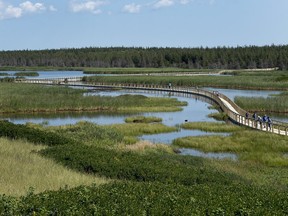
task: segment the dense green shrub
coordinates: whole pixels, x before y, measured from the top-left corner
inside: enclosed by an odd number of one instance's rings
[[[11,77],[5,77],[3,78],[2,79],[1,77],[0,82],[4,82],[2,83],[6,82],[10,83],[15,81],[15,78]]]
[[[229,184],[236,181],[237,182],[242,180],[238,176],[218,171],[210,167],[203,159],[186,156],[173,155],[169,154],[141,154],[129,151],[123,151],[98,148],[94,146],[76,145],[67,145],[63,146],[57,146],[43,150],[42,155],[52,158],[68,167],[82,172],[101,175],[111,178],[132,180],[145,182],[149,181],[170,182],[176,182],[185,185],[190,185],[206,183]]]
[[[61,145],[65,144],[72,143],[72,140],[69,139],[56,134],[51,132],[44,131],[34,128],[27,127],[26,125],[14,124],[8,121],[2,120],[0,122],[0,136],[3,137],[7,137],[13,139],[25,139],[33,143],[40,144],[44,144],[50,146],[57,145]]]
[[[156,183],[116,182],[96,187],[97,186],[86,187],[82,186],[74,189],[63,189],[54,192],[50,191],[39,194],[34,194],[30,192],[25,196],[17,200],[11,197],[0,196],[0,210],[3,215],[105,215],[288,215],[288,200],[287,194],[283,191],[275,191],[268,188],[260,188],[249,185],[237,184],[228,186],[222,185],[197,185],[189,187],[172,183],[168,184]]]

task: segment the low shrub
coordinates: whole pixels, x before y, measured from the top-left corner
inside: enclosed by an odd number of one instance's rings
[[[238,184],[230,186],[216,185],[211,186],[207,185],[196,185],[191,187],[187,187],[176,184],[121,182],[109,183],[98,187],[94,186],[87,187],[83,186],[68,190],[64,189],[55,192],[49,191],[39,194],[33,194],[33,190],[30,190],[27,195],[22,197],[18,200],[12,197],[8,197],[4,195],[0,196],[0,210],[3,215],[288,215],[288,200],[286,191],[277,191],[266,188],[260,188],[248,185]]]
[[[44,131],[34,128],[27,127],[26,125],[22,125],[14,124],[10,122],[5,120],[1,120],[0,123],[0,136],[3,137],[7,137],[13,139],[24,139],[30,142],[37,144],[44,144],[49,146],[58,145],[62,145],[74,142],[70,139],[66,138],[51,132]]]
[[[210,165],[206,164],[202,158],[197,158],[186,156],[182,156],[170,154],[152,154],[140,154],[130,151],[123,151],[100,148],[94,146],[78,145],[66,145],[64,146],[57,146],[45,149],[41,151],[42,155],[52,158],[70,168],[87,173],[96,174],[110,178],[130,180],[148,182],[146,181],[169,182],[173,182],[185,185],[190,185],[216,182],[219,184],[230,184],[230,182],[239,181],[242,179],[237,176],[223,172],[221,173],[211,168]]]

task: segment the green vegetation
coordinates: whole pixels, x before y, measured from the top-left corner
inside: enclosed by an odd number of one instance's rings
[[[212,113],[208,115],[208,117],[213,118],[216,120],[221,121],[228,121],[228,115],[226,113],[222,112],[218,112],[216,113]]]
[[[222,123],[186,123],[180,126],[187,129],[198,129],[206,131],[231,133],[231,136],[207,136],[182,138],[174,141],[174,146],[157,145],[138,140],[137,135],[159,133],[178,130],[177,128],[165,126],[154,119],[137,116],[126,120],[130,123],[102,126],[87,122],[80,122],[74,125],[57,126],[37,125],[33,124],[17,125],[4,121],[0,121],[0,158],[1,166],[0,193],[5,194],[0,196],[0,214],[9,215],[192,215],[288,215],[288,156],[287,137],[257,131]],[[141,111],[176,109],[186,104],[173,99],[150,98],[137,95],[125,95],[114,98],[108,97],[82,96],[87,91],[58,87],[35,86],[4,83],[0,87],[1,112],[6,111],[12,112],[78,110],[95,110],[99,109],[117,111]],[[172,77],[166,77],[151,79],[147,77],[130,77],[129,82],[149,83],[167,85],[168,81],[181,86],[194,86],[190,83],[211,82],[216,85],[224,84],[228,86],[226,76],[221,82],[219,77],[211,76]],[[230,152],[238,155],[238,160],[219,160],[173,154],[173,148],[179,146],[199,149],[205,152]],[[278,79],[278,72],[269,73],[260,72],[260,82],[251,88],[274,83],[270,88],[282,88],[280,83],[285,84],[284,78]],[[236,75],[240,81],[254,79],[255,73],[240,72]],[[121,82],[129,77],[100,77],[107,82]],[[246,86],[234,77],[234,85]],[[18,197],[26,191],[26,195]]]
[[[270,112],[287,113],[288,111],[288,97],[287,93],[283,93],[285,94],[276,95],[265,98],[263,97],[235,97],[234,101],[237,105],[246,110],[250,112],[256,112],[254,111],[265,113],[263,112],[270,113]]]
[[[189,122],[181,125],[180,124],[181,128],[193,130],[200,130],[210,132],[235,132],[241,130],[241,129],[244,130],[244,128],[242,128],[233,124],[221,123],[215,122]]]
[[[123,95],[116,97],[86,96],[82,94],[88,91],[84,90],[58,86],[42,86],[30,84],[18,84],[2,83],[0,86],[0,100],[1,102],[0,113],[26,113],[49,112],[95,111],[103,110],[116,112],[120,112],[167,111],[176,111],[181,110],[181,106],[186,105],[186,102],[181,102],[173,98],[152,98],[140,95]]]
[[[173,145],[178,146],[189,148],[194,148],[199,149],[205,152],[228,152],[237,153],[240,160],[254,162],[263,164],[269,166],[288,167],[288,161],[285,155],[288,151],[288,147],[287,143],[288,139],[286,136],[281,136],[270,133],[266,133],[258,131],[244,130],[244,128],[236,130],[235,126],[231,126],[223,124],[215,123],[192,123],[183,125],[184,128],[193,129],[199,129],[207,131],[221,132],[232,132],[231,136],[212,136],[190,137],[179,138],[173,141]]]
[[[84,68],[84,74],[139,74],[148,75],[156,73],[161,73],[159,74],[166,73],[185,73],[189,72],[200,73],[208,73],[212,71],[210,70],[205,69],[199,70],[191,69],[177,68],[173,67],[169,68],[95,68],[91,67],[93,68]],[[213,72],[217,73],[217,70],[213,70]]]
[[[195,87],[195,86],[202,87],[217,87],[221,88],[244,89],[260,89],[273,90],[271,89],[280,90],[287,90],[287,83],[281,81],[277,81],[278,77],[281,77],[284,72],[275,71],[273,72],[266,72],[260,75],[255,72],[248,76],[244,72],[239,75],[235,76],[195,76],[135,76],[98,76],[84,77],[83,81],[91,82],[110,83],[122,83],[127,84],[131,83],[136,84],[150,84],[167,86],[169,82],[172,83],[172,86]]]
[[[60,136],[62,135],[57,135],[53,133],[46,131],[40,130],[36,128],[33,128],[27,127],[23,125],[18,125],[11,123],[7,121],[0,120],[0,137],[7,137],[11,139],[24,139],[30,142],[37,144],[44,144],[49,146],[58,145],[64,145],[69,143],[73,143],[71,139]]]
[[[9,74],[7,73],[0,72],[0,76],[9,76]]]
[[[35,193],[43,192],[47,190],[58,190],[61,188],[69,187],[70,188],[82,185],[100,184],[109,182],[106,179],[77,172],[68,169],[60,165],[49,159],[41,157],[37,152],[42,149],[46,148],[46,146],[35,145],[23,140],[13,140],[5,138],[0,138],[0,168],[1,172],[0,189],[0,194],[19,196],[24,196],[32,185],[35,189]],[[1,215],[4,210],[0,208]],[[3,204],[0,200],[0,207]]]
[[[75,172],[90,175],[91,179],[86,180],[72,181],[71,185],[81,184],[86,185],[95,180],[97,185],[91,186],[83,186],[72,189],[61,189],[57,191],[47,191],[39,194],[34,194],[33,190],[29,190],[27,195],[18,198],[10,197],[4,195],[0,196],[0,211],[8,215],[27,214],[82,214],[94,214],[98,215],[105,214],[117,215],[122,214],[137,214],[141,213],[154,214],[163,214],[184,215],[193,213],[198,214],[253,214],[287,214],[287,179],[288,171],[280,167],[270,168],[252,161],[248,165],[241,161],[235,162],[229,160],[221,161],[173,154],[162,149],[138,151],[141,144],[136,144],[136,149],[131,148],[134,144],[126,145],[128,147],[123,149],[123,142],[126,135],[136,136],[149,126],[159,127],[159,123],[134,123],[118,125],[100,126],[85,122],[81,122],[75,125],[53,127],[29,124],[21,126],[32,131],[52,133],[57,137],[61,134],[63,139],[73,140],[65,145],[37,146],[29,145],[23,155],[38,156],[43,155],[43,159],[51,162],[53,160]],[[246,139],[248,132],[254,138],[253,142],[258,142],[265,146],[272,140],[279,144],[275,147],[274,152],[279,151],[281,142],[284,152],[287,141],[281,136],[282,140],[273,137],[269,140],[258,135],[257,131],[247,131],[243,130],[235,139]],[[130,132],[131,127],[138,127],[139,132]],[[27,182],[33,187],[39,186],[32,180]],[[8,141],[9,146],[12,142],[16,142],[21,145],[23,141]],[[101,185],[108,178],[113,182]],[[61,181],[54,187],[63,187]],[[267,152],[269,148],[259,150]],[[96,176],[104,177],[103,181]],[[221,123],[219,127],[226,128]],[[20,127],[14,124],[15,129]],[[34,132],[35,137],[40,135]],[[42,188],[35,191],[44,191]],[[20,187],[15,183],[15,188]],[[231,131],[235,130],[231,125]],[[47,187],[51,190],[56,188]],[[266,143],[262,144],[265,139]],[[244,147],[248,148],[248,144]]]
[[[125,119],[125,122],[128,123],[149,123],[162,122],[162,119],[157,117],[149,116],[151,117],[139,116],[132,116],[134,117],[129,117]]]
[[[3,83],[5,82],[8,83],[6,82],[11,83],[15,81],[15,78],[11,77],[3,77],[5,78],[0,78],[0,82]]]
[[[275,193],[275,191],[264,188],[257,188],[252,186],[239,184],[234,186],[226,185],[217,185],[213,186],[205,185],[197,185],[190,187],[174,184],[123,182],[118,183],[113,183],[97,187],[93,186],[89,187],[80,187],[70,190],[63,189],[56,192],[47,192],[37,195],[30,193],[18,200],[4,196],[0,197],[0,207],[0,211],[13,215],[31,215],[35,214],[46,215],[53,214],[70,215],[169,215],[269,215],[283,215],[287,214],[287,195],[283,192]]]
[[[39,73],[37,72],[17,72],[13,75],[20,77],[21,76],[35,76],[33,77],[38,76],[39,76]]]

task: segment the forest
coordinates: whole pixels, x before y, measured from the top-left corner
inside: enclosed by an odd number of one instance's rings
[[[151,48],[137,47],[105,47],[69,48],[62,49],[30,50],[0,51],[0,67],[18,66],[19,67],[27,66],[62,67],[99,67],[106,68],[110,67],[137,68],[158,68],[171,67],[195,69],[247,69],[276,68],[283,70],[288,69],[288,45],[270,45],[268,46],[220,47],[208,48],[201,47],[195,48],[173,48],[169,47],[163,48],[149,47]]]

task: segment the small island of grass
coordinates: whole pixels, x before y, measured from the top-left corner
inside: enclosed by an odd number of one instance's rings
[[[13,75],[18,77],[25,76],[29,76],[34,77],[39,76],[39,73],[37,72],[17,72]]]
[[[162,122],[162,119],[161,118],[150,116],[152,117],[138,116],[132,116],[134,117],[129,117],[125,119],[125,122],[128,123],[149,123]]]

